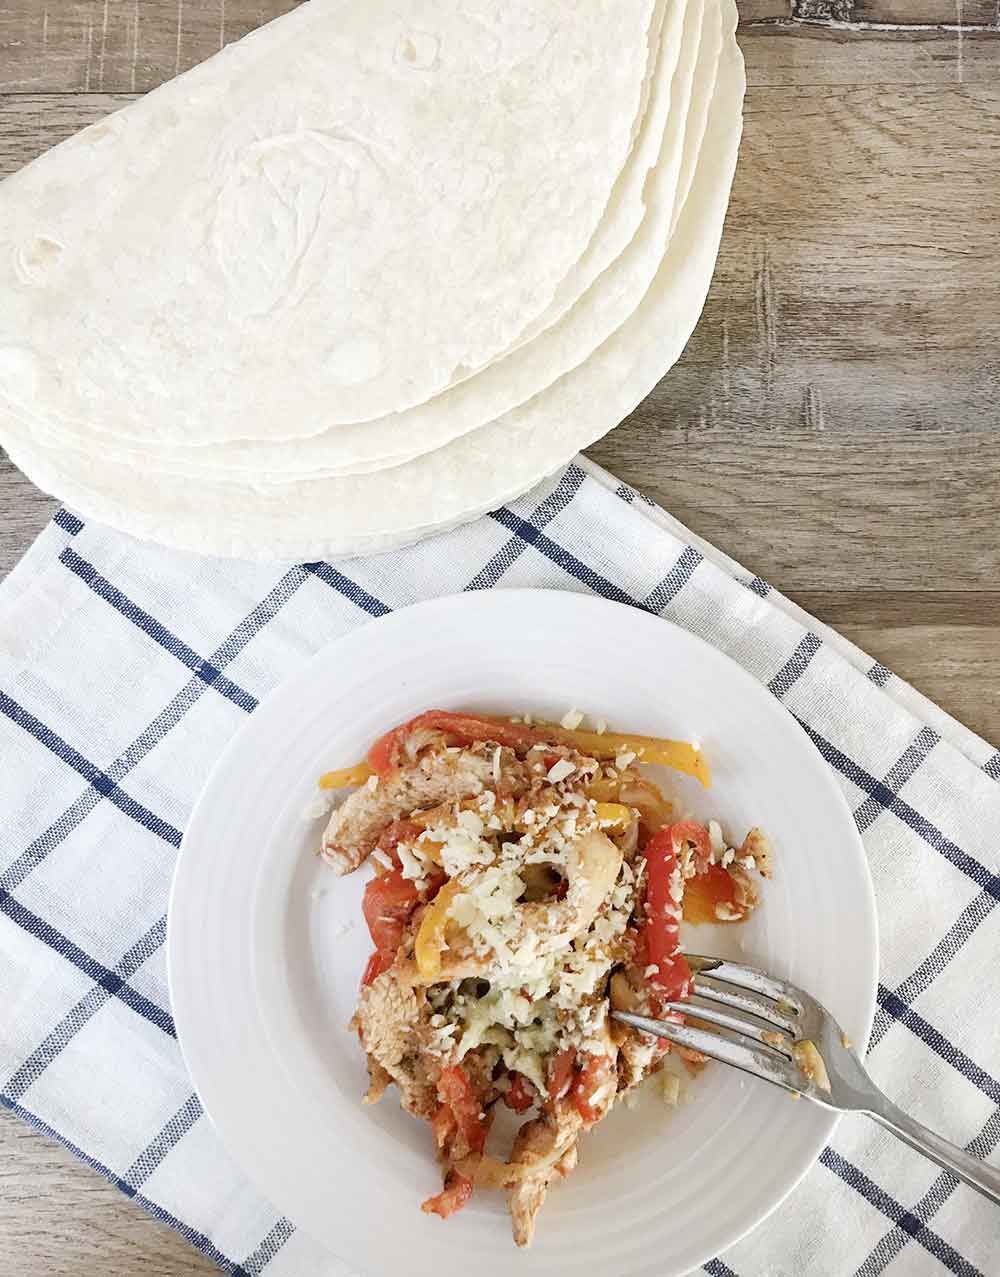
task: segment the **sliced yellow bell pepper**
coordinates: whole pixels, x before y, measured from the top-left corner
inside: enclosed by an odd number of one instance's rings
[[[582,754],[604,761],[613,760],[623,754],[632,753],[640,763],[662,765],[695,777],[706,788],[710,788],[710,768],[700,750],[689,742],[614,733],[599,734],[595,732],[565,729],[558,726],[541,728],[547,738],[572,747]]]
[[[361,786],[374,774],[366,762],[362,762],[351,767],[327,773],[322,776],[319,781],[319,788],[326,790],[337,790],[345,788]]]
[[[425,912],[415,941],[414,954],[419,972],[423,977],[432,979],[440,974],[442,966],[442,953],[445,943],[445,934],[451,908],[456,897],[463,890],[457,879],[450,879],[440,890]]]
[[[631,808],[623,804],[614,802],[597,802],[596,807],[596,815],[602,826],[610,827],[623,832],[628,826],[632,818]]]

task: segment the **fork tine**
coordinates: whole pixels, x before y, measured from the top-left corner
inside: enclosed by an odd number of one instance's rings
[[[788,1003],[778,1003],[743,986],[738,987],[726,980],[718,978],[714,975],[696,975],[694,983],[694,991],[705,999],[718,1003],[764,1022],[767,1027],[780,1028],[794,1037],[798,1036],[798,1016]]]
[[[784,1003],[800,1015],[804,1009],[801,991],[796,986],[751,967],[721,959],[695,954],[685,954],[688,964],[695,975],[705,974],[761,995],[779,1003]]]
[[[765,1025],[756,1023],[743,1014],[735,1014],[716,1005],[711,999],[696,993],[692,998],[683,1002],[669,1002],[664,1005],[670,1010],[679,1012],[688,1018],[718,1026],[760,1043],[770,1046],[790,1058],[793,1038],[775,1030],[775,1021],[767,1021]]]
[[[802,1091],[804,1078],[795,1065],[783,1055],[741,1034],[730,1036],[684,1025],[650,1019],[633,1013],[614,1011],[611,1016],[616,1020],[680,1046],[691,1048],[709,1057],[736,1067],[743,1071],[793,1091]]]

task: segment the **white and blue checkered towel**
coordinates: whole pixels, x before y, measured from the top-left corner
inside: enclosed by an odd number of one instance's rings
[[[185,1076],[168,1002],[164,962],[165,913],[172,868],[191,807],[215,757],[264,695],[318,648],[375,616],[424,598],[470,589],[535,586],[591,591],[672,619],[729,653],[789,707],[827,761],[854,811],[875,879],[882,947],[879,1007],[867,1059],[875,1079],[904,1109],[984,1157],[1000,1142],[1000,1021],[996,974],[1000,957],[1000,755],[871,660],[641,497],[580,460],[540,490],[470,526],[407,550],[369,559],[281,569],[165,552],[61,511],[0,590],[0,1099],[6,1107],[67,1145],[153,1214],[179,1230],[226,1272],[276,1277],[343,1277],[348,1271],[262,1201],[224,1154]],[[753,1235],[704,1267],[714,1277],[983,1274],[1000,1272],[1000,1220],[993,1206],[862,1118],[847,1118],[794,1197]]]

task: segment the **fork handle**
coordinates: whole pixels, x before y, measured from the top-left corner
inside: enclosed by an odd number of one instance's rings
[[[1000,1169],[976,1158],[912,1119],[884,1096],[879,1094],[878,1102],[865,1110],[877,1121],[904,1142],[927,1157],[996,1204],[1000,1206]]]

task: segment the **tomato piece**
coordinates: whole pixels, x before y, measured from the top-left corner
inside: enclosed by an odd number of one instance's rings
[[[535,1104],[535,1091],[530,1081],[523,1074],[513,1071],[511,1084],[504,1096],[504,1101],[507,1107],[519,1114],[524,1113]]]
[[[423,1212],[437,1214],[441,1219],[446,1219],[464,1207],[472,1196],[474,1184],[472,1180],[454,1170],[450,1170],[445,1177],[443,1192],[423,1202],[421,1208]]]
[[[576,1058],[575,1048],[567,1048],[550,1058],[548,1065],[548,1093],[551,1100],[556,1101],[564,1097],[568,1092],[572,1081]]]
[[[440,1104],[431,1122],[436,1147],[440,1153],[446,1154],[457,1131],[457,1125],[454,1115],[449,1107],[445,1104]]]
[[[608,1055],[588,1055],[583,1067],[575,1076],[572,1087],[572,1098],[576,1108],[585,1122],[590,1123],[597,1121],[604,1107],[603,1097],[595,1103],[598,1095],[609,1081],[612,1075],[612,1061]]]
[[[413,882],[404,878],[398,869],[387,874],[371,879],[366,886],[363,898],[362,909],[372,940],[378,950],[397,950],[401,941],[404,926],[420,900],[419,892]]]
[[[651,981],[666,1002],[690,997],[692,982],[690,969],[680,950],[679,930],[680,926],[682,893],[678,848],[674,833],[678,826],[671,826],[654,835],[645,848],[648,876],[646,907],[647,921],[644,933],[650,965],[657,966],[657,972],[651,976]],[[681,829],[695,822],[681,822]]]
[[[392,966],[401,943],[405,926],[413,911],[420,902],[420,896],[414,883],[403,878],[398,868],[370,880],[365,889],[362,906],[363,913],[376,951],[369,960],[362,978],[363,988]]]
[[[488,1129],[480,1098],[476,1093],[468,1077],[460,1066],[453,1065],[444,1068],[438,1083],[438,1090],[441,1100],[450,1108],[458,1127],[465,1139],[471,1152],[482,1152],[486,1141]]]

